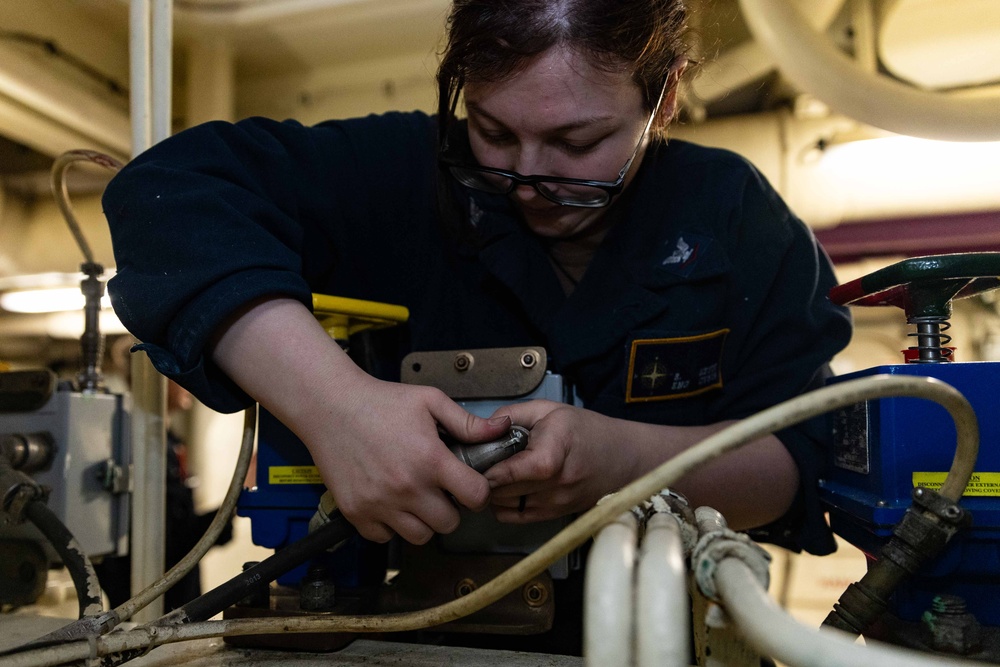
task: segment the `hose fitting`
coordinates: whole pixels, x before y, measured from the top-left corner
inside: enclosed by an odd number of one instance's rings
[[[857,636],[865,633],[888,608],[888,600],[900,583],[942,552],[948,542],[958,530],[971,524],[971,515],[955,503],[930,489],[919,487],[912,492],[913,503],[895,529],[891,538],[881,549],[876,560],[862,579],[847,588],[822,624],[827,627],[833,627]]]
[[[513,425],[506,437],[483,443],[468,444],[455,441],[445,436],[445,441],[450,451],[464,463],[478,472],[483,473],[497,463],[510,457],[526,448],[529,440],[529,431],[525,427]]]

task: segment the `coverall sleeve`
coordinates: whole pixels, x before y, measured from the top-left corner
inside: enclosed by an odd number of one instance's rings
[[[732,215],[739,221],[731,238],[730,256],[736,257],[732,321],[737,330],[730,335],[740,343],[731,362],[732,376],[715,407],[729,418],[742,418],[821,386],[830,373],[828,362],[850,341],[851,323],[848,310],[829,301],[828,292],[836,283],[831,264],[810,230],[797,219],[755,169],[747,180],[739,208]],[[801,480],[798,497],[791,511],[779,521],[756,531],[758,537],[796,551],[802,549],[821,555],[836,549],[824,517],[818,493],[832,436],[827,414],[776,433],[797,464]]]
[[[344,255],[334,240],[336,227],[380,219],[399,219],[415,189],[426,185],[407,178],[409,166],[428,158],[428,116],[415,114],[389,114],[311,127],[256,118],[233,124],[214,122],[186,130],[154,146],[127,165],[106,188],[102,203],[110,225],[117,270],[108,287],[114,309],[127,329],[138,338],[157,370],[185,387],[210,408],[229,413],[250,405],[250,399],[212,363],[205,350],[215,330],[235,310],[261,296],[286,295],[311,306],[311,285]]]

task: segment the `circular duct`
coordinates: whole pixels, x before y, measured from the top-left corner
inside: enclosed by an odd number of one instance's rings
[[[771,54],[783,75],[797,87],[811,94],[839,112],[869,125],[900,134],[947,141],[1000,141],[1000,101],[997,96],[970,98],[919,90],[891,78],[864,71],[822,35],[816,33],[794,4],[784,0],[739,0],[742,13],[753,35]]]
[[[975,86],[1000,82],[1000,2],[993,0],[902,0],[886,7],[879,19],[879,57],[886,69],[899,78],[924,88],[941,89]]]

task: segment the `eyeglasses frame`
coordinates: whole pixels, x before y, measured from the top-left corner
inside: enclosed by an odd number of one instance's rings
[[[504,191],[500,189],[485,191],[508,195],[521,185],[530,186],[544,198],[560,205],[584,208],[602,208],[610,205],[613,200],[624,188],[624,181],[648,134],[658,114],[670,82],[669,77],[663,87],[633,152],[619,172],[618,177],[613,181],[592,180],[543,175],[535,175],[525,176],[513,171],[478,165],[471,165],[447,155],[448,145],[447,132],[443,133],[442,144],[439,150],[439,163],[446,168],[453,178],[470,188],[480,189],[461,181],[451,169],[456,168],[504,177],[510,180],[510,186]],[[590,187],[602,190],[608,195],[607,199],[598,203],[588,203],[560,201],[538,187],[539,183],[550,183]],[[453,119],[458,97],[456,90],[455,99],[451,106],[451,116]]]

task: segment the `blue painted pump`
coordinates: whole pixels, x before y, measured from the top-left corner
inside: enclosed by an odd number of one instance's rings
[[[831,529],[870,556],[877,553],[911,505],[911,492],[919,483],[935,489],[950,468],[955,451],[956,435],[954,422],[946,410],[932,401],[914,398],[886,398],[847,408],[834,414],[835,442],[827,478],[821,482],[821,493],[829,511]],[[971,403],[979,421],[981,443],[976,471],[959,505],[971,512],[973,527],[957,532],[942,555],[896,590],[889,608],[900,620],[917,622],[932,605],[933,598],[943,593],[964,597],[968,609],[983,625],[1000,626],[1000,532],[1000,424],[1000,400],[997,393],[1000,362],[955,362],[937,364],[907,364],[882,366],[835,378],[835,382],[883,374],[934,377],[955,387]]]
[[[278,550],[307,536],[309,521],[316,512],[321,495],[325,490],[309,452],[299,439],[275,417],[262,408],[259,412],[255,486],[242,492],[237,505],[237,514],[251,519],[251,538],[255,545]],[[349,588],[358,588],[366,583],[360,576],[356,561],[362,558],[366,544],[356,536],[330,556],[338,561],[350,562],[351,567],[336,567],[337,562],[330,562],[332,572],[349,574],[348,580],[335,580],[335,584]],[[284,574],[277,579],[278,584],[291,586],[299,583],[307,573],[308,565],[303,565]]]
[[[917,346],[903,352],[909,363],[877,367],[832,379],[833,383],[880,374],[932,377],[950,384],[966,397],[978,417],[981,439],[976,469],[959,504],[972,515],[972,527],[958,531],[942,553],[896,589],[889,601],[889,612],[902,621],[918,622],[938,595],[959,595],[982,625],[1000,627],[1000,511],[1000,400],[997,389],[1000,378],[1000,362],[952,362],[953,349],[948,347],[947,331],[952,301],[1000,287],[1000,253],[969,253],[913,258],[834,289],[829,297],[835,302],[862,306],[891,305],[905,309],[908,322],[917,327]],[[829,511],[831,527],[840,536],[873,559],[911,505],[911,494],[917,485],[937,489],[950,468],[956,447],[956,428],[948,412],[935,402],[914,398],[885,398],[845,408],[832,415],[835,445],[831,450],[827,477],[821,483],[821,495]]]

